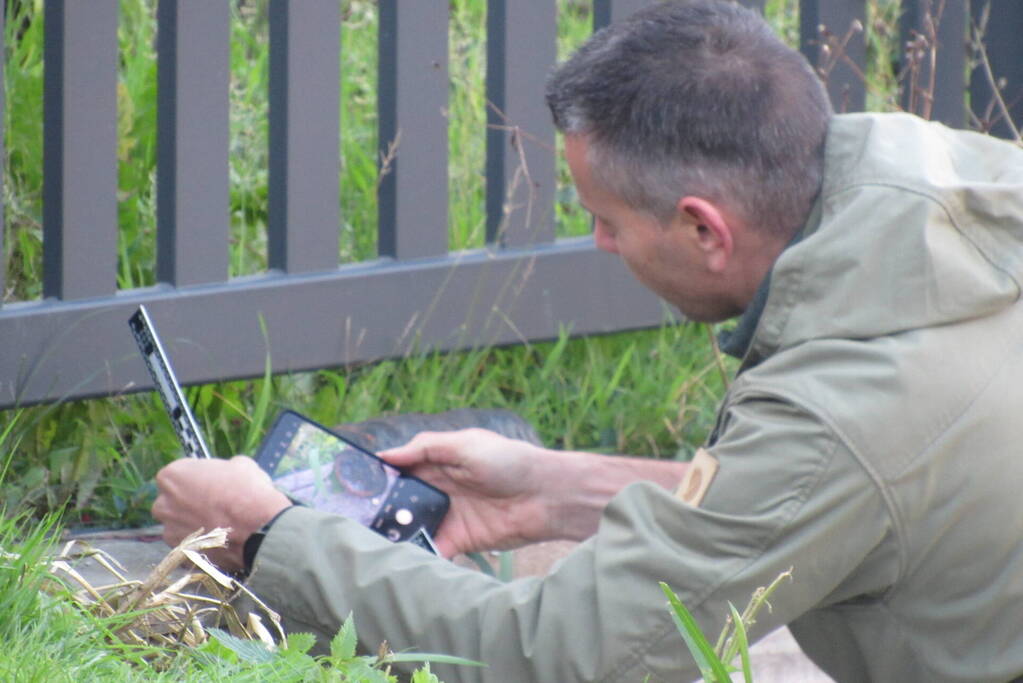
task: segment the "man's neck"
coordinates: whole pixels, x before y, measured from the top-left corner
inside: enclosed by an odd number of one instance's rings
[[[739,275],[736,279],[737,285],[736,296],[742,310],[746,309],[753,300],[762,283],[772,269],[779,256],[790,242],[790,238],[747,232],[747,239],[743,240],[743,245],[736,261],[740,268]]]

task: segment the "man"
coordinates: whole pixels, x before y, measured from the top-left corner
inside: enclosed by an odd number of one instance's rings
[[[671,584],[708,633],[718,631],[729,609],[791,566],[795,575],[757,626],[756,635],[786,623],[809,656],[840,681],[1003,681],[1022,674],[1023,533],[1021,386],[1023,382],[1023,151],[1006,143],[900,115],[832,115],[820,84],[799,54],[783,46],[756,15],[726,1],[661,3],[597,34],[553,74],[546,92],[582,204],[593,214],[596,246],[619,254],[637,278],[693,319],[714,321],[743,314],[727,347],[743,359],[708,442],[691,465],[551,451],[478,430],[421,436],[386,457],[452,494],[452,509],[437,538],[444,555],[563,537],[585,541],[546,577],[505,584],[383,539],[346,520],[289,505],[250,460],[174,462],[161,472],[155,511],[172,543],[196,527],[231,526],[233,544],[217,561],[240,569],[245,539],[278,513],[255,558],[251,588],[283,613],[289,627],[330,635],[351,610],[366,641],[485,660],[490,668],[444,668],[447,681],[605,681],[682,680],[699,676],[669,616],[656,582]]]

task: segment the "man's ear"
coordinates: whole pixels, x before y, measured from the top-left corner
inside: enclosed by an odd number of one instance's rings
[[[695,196],[685,196],[678,201],[677,208],[680,220],[689,225],[697,247],[704,255],[708,270],[715,273],[723,272],[727,267],[734,249],[733,227],[727,217],[714,203]]]

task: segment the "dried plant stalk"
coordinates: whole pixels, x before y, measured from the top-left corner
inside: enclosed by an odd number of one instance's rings
[[[50,563],[50,571],[66,592],[69,586],[79,586],[70,593],[72,601],[81,609],[100,617],[122,617],[126,620],[113,636],[128,644],[173,650],[182,647],[196,647],[207,641],[206,627],[222,626],[238,637],[258,640],[271,646],[285,638],[279,616],[235,578],[222,572],[206,559],[202,551],[227,545],[227,529],[215,529],[207,533],[200,530],[188,536],[176,547],[170,550],[143,581],[126,579],[124,567],[106,553],[79,541],[70,541]],[[94,559],[116,579],[114,583],[104,586],[94,586],[74,568],[74,563],[86,557]],[[239,616],[235,608],[238,596],[245,596],[258,611]],[[190,564],[195,570],[178,577],[175,570]]]

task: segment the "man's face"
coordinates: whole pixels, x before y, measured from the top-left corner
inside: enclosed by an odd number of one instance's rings
[[[718,289],[718,278],[708,271],[703,254],[698,245],[699,226],[688,215],[681,213],[665,224],[646,212],[636,210],[594,178],[587,154],[589,145],[583,135],[565,135],[565,155],[581,204],[593,217],[594,240],[597,247],[606,252],[618,254],[640,282],[677,308],[690,319],[703,321],[720,320],[736,315],[738,311],[724,301]]]

